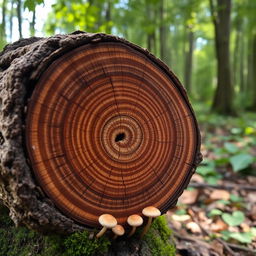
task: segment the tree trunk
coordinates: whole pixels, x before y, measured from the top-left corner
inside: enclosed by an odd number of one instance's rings
[[[175,205],[178,199],[201,160],[200,147],[200,137],[196,120],[183,87],[172,72],[159,60],[145,50],[123,39],[109,35],[85,33],[78,31],[68,35],[58,35],[48,38],[37,38],[23,39],[6,47],[0,55],[0,101],[2,105],[0,111],[0,198],[10,210],[10,216],[16,224],[24,224],[41,232],[69,233],[86,230],[93,233],[96,229],[100,229],[98,219],[101,214],[107,213],[112,214],[128,233],[130,228],[126,222],[128,216],[141,213],[143,208],[152,205],[160,209],[162,214]],[[120,243],[125,251],[131,244],[125,236]],[[141,247],[145,240],[136,240],[134,250]],[[138,173],[143,179],[133,179]],[[144,216],[144,226],[148,220]],[[152,255],[152,254],[137,254],[133,255]],[[164,157],[157,156],[158,152]],[[112,235],[110,229],[107,234]]]
[[[109,33],[110,35],[112,28],[112,27],[110,23],[111,21],[111,8],[112,10],[111,2],[112,1],[108,0],[106,4],[106,7],[105,20],[107,22],[107,26],[106,33]]]
[[[226,115],[230,115],[234,114],[233,103],[233,89],[231,80],[230,61],[230,52],[229,48],[230,36],[230,24],[231,4],[231,0],[217,0],[217,4],[215,7],[212,0],[210,0],[210,4],[215,31],[215,40],[217,63],[217,86],[212,106],[212,110],[220,114]]]
[[[30,35],[33,36],[35,35],[35,29],[36,15],[36,6],[35,9],[33,11],[32,21],[30,23]]]
[[[251,76],[252,76],[251,81],[252,81],[251,85],[252,99],[252,103],[249,109],[253,111],[256,111],[256,88],[255,84],[256,78],[256,71],[255,73],[256,67],[256,30],[255,30],[252,36],[252,49],[251,53],[252,55],[251,60],[252,58],[251,67],[251,71],[252,69]]]
[[[187,90],[188,94],[191,94],[192,90],[191,85],[192,74],[193,60],[194,42],[194,32],[191,30],[189,30],[188,35],[188,49],[185,56],[186,56],[185,61],[185,72],[184,81],[185,87]]]
[[[2,5],[2,18],[1,31],[0,38],[1,36],[1,41],[4,42],[6,41],[6,2],[7,4],[6,0],[3,0]]]
[[[13,11],[14,7],[13,9],[14,4],[14,0],[12,0],[11,3],[11,7],[9,19],[9,22],[10,26],[9,24],[10,28],[10,41],[12,41],[13,29],[13,17],[14,9]]]
[[[159,9],[160,15],[160,22],[161,24],[159,28],[160,46],[160,56],[161,60],[165,62],[165,63],[169,63],[169,53],[167,45],[167,41],[168,27],[167,29],[165,17],[166,16],[165,11],[165,0],[161,0],[160,3],[160,11]]]
[[[19,34],[19,38],[23,38],[22,29],[22,5],[21,0],[17,0],[17,10],[18,26]]]

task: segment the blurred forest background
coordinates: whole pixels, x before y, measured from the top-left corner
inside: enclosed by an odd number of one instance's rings
[[[219,255],[227,248],[240,251],[242,255],[256,255],[256,90],[256,0],[89,0],[1,0],[0,50],[8,43],[24,37],[35,36],[48,36],[58,33],[68,33],[78,30],[109,33],[123,37],[147,49],[166,63],[174,72],[185,86],[199,122],[202,136],[202,152],[205,159],[193,177],[189,189],[185,191],[177,206],[168,217],[172,219],[170,224],[177,236],[177,248],[185,248],[190,240],[193,244],[194,251],[198,253],[204,249],[218,251]],[[221,239],[214,243],[211,239],[216,237]],[[197,236],[196,240],[188,237],[192,234]],[[198,255],[209,255],[205,251]],[[182,243],[187,236],[186,243]],[[182,233],[178,234],[183,226]],[[202,243],[206,239],[208,243]]]

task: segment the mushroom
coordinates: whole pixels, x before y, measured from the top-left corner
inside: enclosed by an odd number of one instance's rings
[[[132,228],[132,229],[129,234],[128,237],[132,236],[135,232],[136,231],[136,227],[140,226],[143,224],[143,220],[142,217],[136,214],[132,214],[134,215],[130,215],[127,220],[128,224],[133,227]]]
[[[125,231],[122,225],[116,225],[116,226],[112,228],[113,233],[115,234],[113,238],[114,239],[118,238],[117,237],[117,236],[121,236],[124,235]]]
[[[117,221],[116,218],[109,214],[104,214],[99,217],[99,223],[104,227],[101,230],[96,236],[98,238],[100,237],[106,232],[107,228],[112,228],[116,226],[117,225]]]
[[[152,222],[152,218],[153,218],[157,217],[161,215],[161,212],[157,208],[153,206],[149,206],[149,207],[144,208],[142,212],[144,216],[148,217],[148,222],[144,228],[142,232],[140,237],[142,238],[144,235],[148,230]]]

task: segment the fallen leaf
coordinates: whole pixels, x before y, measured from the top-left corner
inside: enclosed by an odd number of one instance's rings
[[[224,255],[223,250],[224,250],[224,246],[219,242],[216,240],[214,240],[210,242],[211,248],[220,255]]]
[[[253,205],[249,213],[249,217],[250,216],[252,220],[256,221],[256,205]]]
[[[252,203],[256,203],[256,192],[251,192],[247,194],[247,200]]]
[[[204,182],[204,178],[200,175],[196,173],[192,176],[191,181],[199,183],[203,183]]]
[[[211,194],[210,195],[210,199],[215,200],[221,200],[219,199],[225,200],[229,200],[230,196],[230,193],[228,191],[224,190],[213,190]]]
[[[231,214],[225,213],[222,214],[222,219],[230,226],[238,226],[242,223],[244,222],[245,218],[245,216],[243,212],[239,211],[236,211]]]
[[[256,185],[256,177],[254,176],[247,176],[247,180],[248,180],[250,184],[255,185]]]
[[[195,222],[190,222],[186,224],[186,228],[192,232],[193,233],[201,233],[201,229],[197,223]]]
[[[210,229],[214,232],[219,232],[227,229],[228,227],[228,225],[223,221],[219,218],[217,220],[210,225]]]
[[[183,194],[180,197],[178,201],[179,203],[184,204],[194,204],[197,200],[199,192],[199,191],[195,189],[196,190],[184,190]]]
[[[176,221],[184,222],[189,220],[192,218],[188,215],[174,215],[176,214],[172,215],[172,219]]]
[[[244,233],[245,232],[249,232],[250,231],[250,227],[247,223],[243,223],[240,225]]]

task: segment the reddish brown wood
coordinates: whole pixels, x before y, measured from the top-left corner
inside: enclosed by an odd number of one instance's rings
[[[37,179],[43,189],[61,211],[75,220],[90,227],[98,226],[98,217],[104,213],[109,213],[116,217],[119,224],[125,225],[128,216],[134,214],[140,214],[143,208],[150,205],[156,206],[164,214],[174,203],[179,193],[194,170],[195,158],[198,148],[198,132],[194,116],[186,100],[170,75],[149,57],[128,45],[118,42],[103,42],[95,44],[87,44],[67,52],[52,63],[42,75],[37,84],[29,103],[26,125],[26,143],[31,163]]]
[[[187,98],[186,93],[179,81],[166,65],[145,50],[123,39],[105,34],[92,34],[79,31],[68,35],[58,35],[48,38],[37,38],[23,39],[8,46],[0,54],[0,199],[9,207],[11,216],[16,224],[24,224],[39,231],[67,233],[98,227],[97,218],[103,213],[109,213],[115,216],[120,224],[124,224],[128,216],[141,213],[143,208],[150,205],[158,207],[163,213],[175,204],[179,196],[187,185],[201,158],[200,149],[200,138],[195,116]]]

